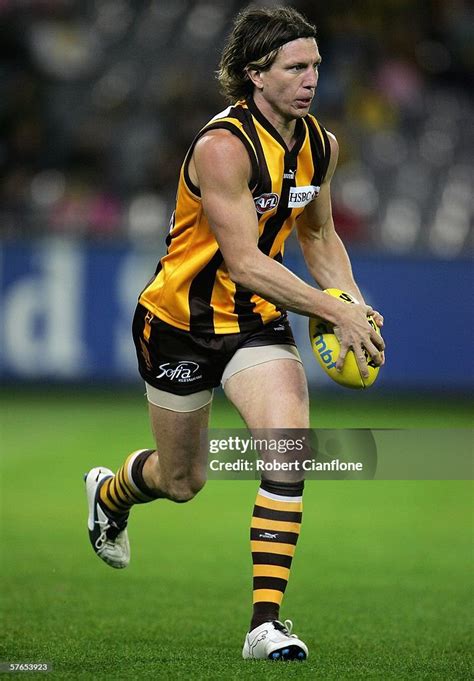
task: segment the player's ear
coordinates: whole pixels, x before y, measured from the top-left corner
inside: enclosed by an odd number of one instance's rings
[[[246,70],[247,75],[249,79],[257,89],[262,90],[263,88],[263,83],[260,70],[248,67]]]

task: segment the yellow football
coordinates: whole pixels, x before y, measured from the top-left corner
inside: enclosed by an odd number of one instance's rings
[[[333,324],[321,319],[311,318],[309,322],[309,332],[312,350],[322,368],[329,377],[342,386],[354,389],[361,389],[370,387],[375,381],[379,372],[379,367],[374,364],[367,352],[365,352],[369,373],[368,378],[363,378],[360,373],[353,350],[347,353],[342,372],[337,372],[336,365],[340,350],[340,344],[333,331]],[[327,294],[340,299],[349,304],[357,304],[357,300],[352,295],[338,289],[330,288],[323,291]],[[367,318],[371,326],[380,334],[379,330],[372,316]]]

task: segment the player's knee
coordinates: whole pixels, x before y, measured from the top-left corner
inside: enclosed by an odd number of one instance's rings
[[[167,494],[168,498],[176,503],[184,503],[189,501],[194,498],[205,485],[206,479],[201,476],[194,476],[190,478],[177,479],[170,481],[167,487]]]

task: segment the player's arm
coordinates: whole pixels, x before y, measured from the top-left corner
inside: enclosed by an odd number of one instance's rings
[[[328,132],[331,149],[330,161],[325,179],[321,186],[319,196],[308,205],[296,222],[298,239],[308,268],[312,276],[321,288],[338,288],[353,294],[359,302],[365,305],[363,297],[360,290],[355,282],[349,257],[343,243],[335,229],[332,212],[330,185],[338,160],[338,144],[335,136]],[[383,318],[381,314],[366,307],[368,314],[373,313],[378,326],[383,326]],[[341,348],[341,354],[344,358],[348,348]]]
[[[362,295],[354,279],[350,262],[347,252],[335,229],[332,214],[330,187],[331,181],[338,161],[338,148],[337,139],[328,132],[331,149],[330,161],[325,179],[321,186],[319,196],[307,206],[296,222],[298,239],[309,271],[321,288],[338,288],[353,294],[359,301],[363,301]]]
[[[251,166],[248,154],[239,139],[227,131],[217,130],[206,134],[196,144],[189,168],[191,178],[200,188],[203,208],[220,248],[231,279],[238,284],[283,308],[311,317],[318,316],[326,319],[341,329],[343,338],[347,335],[348,341],[355,338],[363,358],[362,346],[366,347],[372,356],[378,356],[378,336],[372,340],[372,330],[366,319],[365,306],[350,306],[308,285],[279,263],[262,253],[258,248],[258,225],[254,201],[248,186],[251,173]]]

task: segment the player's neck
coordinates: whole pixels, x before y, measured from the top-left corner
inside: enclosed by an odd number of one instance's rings
[[[273,108],[269,102],[262,97],[261,97],[257,91],[254,96],[254,102],[260,111],[279,134],[289,149],[291,150],[295,142],[295,137],[296,119],[292,118],[291,119],[285,118],[283,114]]]

